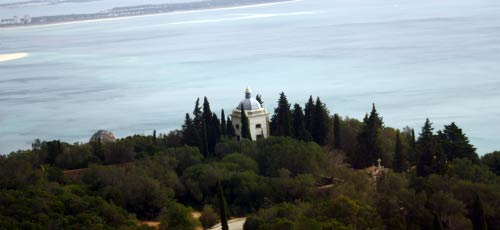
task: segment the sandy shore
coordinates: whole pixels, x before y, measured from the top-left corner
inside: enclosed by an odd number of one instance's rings
[[[11,54],[0,54],[0,62],[2,62],[14,60],[24,58],[29,56],[29,54],[27,53],[13,53]]]
[[[284,4],[303,1],[304,0],[287,0],[289,1],[267,3],[244,5],[240,6],[218,7],[211,8],[207,9],[189,10],[185,10],[168,12],[152,14],[148,14],[132,16],[115,17],[109,18],[94,19],[77,21],[61,22],[38,25],[31,25],[8,27],[0,28],[1,29],[29,28],[38,27],[44,27],[64,25],[78,24],[82,23],[110,21],[136,18],[151,17],[161,16],[167,14],[182,14],[199,12],[210,11],[232,10],[235,9],[250,8],[268,6],[276,5],[280,4]]]

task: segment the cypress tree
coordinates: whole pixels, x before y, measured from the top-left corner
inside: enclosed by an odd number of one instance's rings
[[[342,145],[341,140],[341,130],[340,121],[340,117],[338,114],[334,114],[333,128],[334,136],[334,147],[335,149],[339,149],[343,148],[340,146]]]
[[[206,139],[204,139],[206,142],[207,149],[204,153],[208,155],[215,152],[215,146],[217,142],[217,125],[213,117],[214,114],[212,112],[207,97],[204,97],[203,110],[202,116],[206,132]]]
[[[204,144],[203,136],[204,136],[203,132],[204,128],[202,115],[202,111],[200,105],[200,100],[201,99],[197,98],[193,111],[193,117],[191,121],[192,123],[192,129],[188,130],[190,131],[189,137],[185,138],[184,137],[183,143],[192,146],[197,146],[201,152],[201,153],[205,153],[203,148]]]
[[[206,123],[202,123],[201,128],[200,133],[200,140],[199,144],[200,144],[199,148],[204,157],[209,157],[210,155],[208,139],[208,130],[207,125],[204,124]]]
[[[235,135],[235,130],[233,125],[232,122],[231,118],[228,115],[227,120],[227,135],[229,138],[233,138]]]
[[[290,109],[290,105],[284,93],[282,92],[278,101],[278,106],[279,107],[275,108],[274,114],[272,118],[271,125],[271,133],[276,136],[292,136],[293,134],[292,117]]]
[[[221,131],[221,135],[223,136],[227,136],[227,126],[226,119],[224,111],[224,109],[222,109],[221,112],[221,119],[220,123],[221,125],[220,127]]]
[[[408,160],[412,165],[416,165],[418,161],[419,158],[417,149],[416,145],[415,132],[413,128],[407,133],[407,135],[406,136],[408,140],[409,145],[408,156]]]
[[[204,97],[203,108],[202,116],[204,120],[205,124],[210,124],[212,120],[212,116],[213,114],[210,108],[210,105],[208,100],[207,97]]]
[[[363,128],[358,137],[358,148],[355,154],[354,159],[351,160],[352,165],[356,168],[365,168],[370,166],[374,164],[382,155],[382,147],[380,139],[380,133],[383,127],[382,118],[379,116],[375,106],[375,104],[373,104],[372,110],[369,116],[365,115],[363,124]]]
[[[182,127],[182,142],[184,145],[195,146],[199,146],[199,144],[197,141],[197,135],[196,128],[194,125],[193,121],[190,117],[188,113],[186,113],[184,123]]]
[[[325,145],[327,142],[328,135],[330,130],[329,115],[328,111],[325,104],[321,102],[320,98],[318,97],[317,97],[315,105],[315,109],[313,115],[313,129],[312,136],[315,142],[316,142],[320,145]]]
[[[487,230],[488,228],[486,221],[483,204],[478,194],[476,192],[474,201],[472,205],[471,220],[473,225],[473,229],[476,230]]]
[[[415,132],[413,128],[411,131],[411,142],[414,146],[416,142]]]
[[[222,134],[221,124],[219,119],[215,113],[213,113],[212,119],[212,123],[214,130],[216,143],[218,143],[220,141]]]
[[[186,145],[192,145],[193,143],[193,136],[194,136],[192,132],[194,131],[194,126],[193,121],[189,115],[189,113],[186,113],[186,115],[184,118],[184,123],[182,126],[182,143]]]
[[[306,141],[310,141],[312,138],[310,134],[305,127],[304,115],[302,109],[299,104],[294,104],[294,108],[292,113],[293,127],[293,137],[300,140]]]
[[[393,167],[394,171],[400,173],[406,170],[407,161],[406,156],[403,151],[402,146],[399,129],[396,133],[395,153],[394,154]]]
[[[219,211],[222,229],[223,230],[229,230],[228,223],[228,215],[227,204],[224,195],[223,189],[221,184],[219,180],[217,184],[218,188],[218,195]]]
[[[201,126],[203,122],[202,115],[202,111],[200,105],[199,99],[198,97],[195,103],[195,107],[193,111],[193,122],[197,129],[201,129]]]
[[[312,134],[314,130],[313,125],[315,106],[314,101],[312,95],[311,95],[308,100],[308,101],[305,105],[304,112],[304,116],[305,126],[306,128],[309,132],[312,136]]]
[[[156,134],[156,130],[154,130],[152,138],[153,142],[153,144],[156,144],[156,138],[157,140]]]
[[[249,124],[249,121],[245,112],[245,110],[243,104],[240,105],[241,115],[241,138],[243,139],[245,139],[243,138],[252,140],[251,136]]]

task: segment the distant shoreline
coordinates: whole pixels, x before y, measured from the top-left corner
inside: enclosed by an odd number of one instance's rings
[[[4,62],[19,59],[24,58],[29,56],[29,54],[27,53],[12,53],[10,54],[0,54],[0,62]]]
[[[155,13],[148,13],[136,15],[124,16],[109,17],[105,17],[90,19],[86,19],[70,21],[50,22],[44,23],[22,24],[16,25],[0,26],[0,30],[5,29],[31,28],[53,26],[66,25],[82,23],[93,22],[100,22],[117,20],[158,16],[169,14],[178,14],[200,12],[219,10],[239,9],[244,8],[249,8],[274,5],[288,3],[304,1],[302,0],[270,0],[269,2],[263,3],[244,3],[240,5],[224,6],[216,6],[209,8],[198,9],[188,10],[180,10],[163,12]]]

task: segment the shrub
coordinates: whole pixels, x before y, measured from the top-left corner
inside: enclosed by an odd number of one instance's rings
[[[214,210],[211,206],[207,205],[206,204],[203,208],[200,218],[201,226],[202,224],[203,229],[207,229],[213,226],[218,223],[217,213]]]

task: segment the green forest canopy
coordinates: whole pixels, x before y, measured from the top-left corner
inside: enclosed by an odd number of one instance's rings
[[[161,221],[161,229],[192,229],[203,224],[204,228],[214,224],[219,205],[218,183],[223,187],[223,197],[228,208],[223,211],[229,216],[248,216],[244,229],[500,229],[500,152],[494,152],[479,158],[474,147],[456,123],[450,123],[437,132],[429,119],[417,133],[409,127],[399,130],[385,126],[374,104],[363,121],[331,114],[319,98],[310,97],[304,108],[297,104],[291,107],[283,92],[271,121],[271,138],[254,142],[249,140],[235,141],[231,120],[222,113],[220,118],[212,111],[206,98],[201,107],[198,100],[192,113],[187,115],[182,129],[163,134],[129,136],[110,143],[80,143],[70,144],[59,141],[35,141],[31,150],[19,151],[0,157],[0,227],[8,229],[136,229],[140,219]],[[375,164],[379,158],[386,169],[374,187],[365,169]],[[193,210],[204,210],[201,223],[190,215]],[[65,170],[83,169],[78,177],[70,177]],[[326,190],[320,190],[326,178],[330,186]]]

